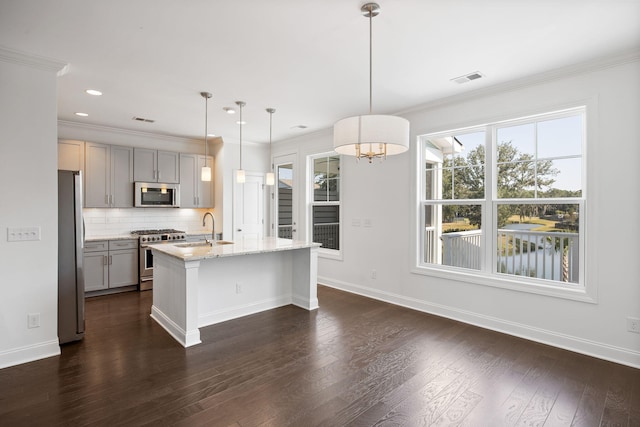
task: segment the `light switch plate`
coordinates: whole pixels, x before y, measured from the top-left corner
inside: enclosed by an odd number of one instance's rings
[[[21,227],[19,228],[7,228],[7,242],[28,241],[41,241],[41,232],[40,227]]]

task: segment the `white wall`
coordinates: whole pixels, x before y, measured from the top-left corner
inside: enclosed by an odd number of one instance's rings
[[[58,240],[57,217],[57,163],[56,74],[65,64],[0,50],[0,158],[0,180],[3,184],[0,193],[0,368],[49,356],[59,354],[57,327],[57,250]],[[41,241],[7,242],[7,227],[41,227]],[[41,327],[27,329],[27,317],[28,313],[40,313]]]
[[[404,114],[411,121],[411,153],[390,157],[383,163],[355,162],[354,158],[344,157],[342,170],[343,248],[343,260],[319,259],[319,282],[346,290],[584,353],[634,366],[640,367],[640,335],[626,331],[626,316],[640,317],[640,288],[636,266],[640,257],[640,224],[635,213],[640,212],[640,193],[635,186],[640,180],[640,74],[640,54],[635,53],[587,68],[583,66],[447,100]],[[597,303],[590,303],[510,290],[440,277],[411,273],[415,263],[416,140],[418,135],[558,109],[586,101],[596,110],[589,128],[587,155],[587,249],[588,279],[597,289]],[[306,155],[331,149],[331,132],[327,131],[279,143],[274,148],[274,156],[296,149],[302,166]],[[371,219],[372,228],[352,226],[352,219]],[[377,269],[377,279],[371,279],[371,269]],[[298,207],[305,213],[304,199]]]

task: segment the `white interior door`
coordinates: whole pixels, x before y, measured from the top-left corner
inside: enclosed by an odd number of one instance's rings
[[[253,238],[260,239],[264,237],[264,175],[260,173],[246,172],[246,182],[242,184],[234,182],[234,240],[238,240],[246,238]]]
[[[300,234],[297,227],[298,221],[298,183],[299,179],[297,169],[296,154],[291,154],[287,155],[274,157],[274,168],[276,180],[276,185],[274,191],[274,214],[273,226],[275,230],[274,234],[281,238],[293,239],[296,240]]]

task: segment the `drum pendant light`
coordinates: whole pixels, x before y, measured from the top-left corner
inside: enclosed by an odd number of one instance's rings
[[[369,19],[369,114],[345,118],[335,123],[333,145],[336,152],[340,154],[355,156],[357,159],[366,158],[371,162],[375,158],[385,159],[387,155],[399,154],[408,150],[409,146],[409,121],[398,116],[384,115],[373,115],[372,110],[372,18],[380,14],[380,6],[375,3],[367,3],[361,7],[362,14]]]

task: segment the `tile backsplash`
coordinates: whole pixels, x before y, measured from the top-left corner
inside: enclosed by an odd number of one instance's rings
[[[211,232],[211,221],[207,220],[206,227],[202,228],[202,219],[205,212],[214,210],[207,209],[145,208],[108,209],[86,208],[83,211],[85,226],[86,237],[91,238],[126,234],[133,230],[172,228],[189,232]]]

